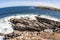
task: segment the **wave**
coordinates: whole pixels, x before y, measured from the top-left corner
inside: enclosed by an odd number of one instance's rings
[[[60,19],[57,18],[49,15],[41,15],[38,17],[45,18],[51,20],[60,22]]]
[[[6,34],[12,33],[14,31],[12,27],[11,26],[10,21],[9,23],[8,18],[3,18],[1,19],[0,20],[0,33],[1,33],[5,35]]]
[[[35,7],[30,7],[30,9],[35,9]]]

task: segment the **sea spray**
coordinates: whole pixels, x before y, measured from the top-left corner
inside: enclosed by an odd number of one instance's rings
[[[4,40],[4,36],[0,36],[0,40]]]
[[[14,31],[10,24],[6,18],[2,18],[1,20],[0,18],[0,33],[4,34],[3,35],[3,36],[0,36],[0,40],[4,40],[4,36],[6,34],[12,33]]]
[[[13,29],[8,21],[4,19],[0,19],[0,33],[4,34],[8,34],[14,31],[13,30]]]
[[[20,15],[18,14],[14,17],[19,18],[23,17],[23,18],[25,17],[29,17],[31,21],[32,20],[36,20],[35,16],[37,16],[37,14],[28,14],[22,15],[24,14]]]
[[[40,15],[41,18],[45,18],[51,20],[52,20],[60,22],[60,19],[59,19],[55,17],[53,17],[49,15]]]

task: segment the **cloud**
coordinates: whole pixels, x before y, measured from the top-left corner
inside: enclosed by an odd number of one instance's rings
[[[60,6],[57,6],[53,4],[55,3],[44,2],[32,1],[12,1],[8,2],[0,3],[0,8],[5,7],[16,6],[47,6],[58,7],[56,8],[60,7]]]

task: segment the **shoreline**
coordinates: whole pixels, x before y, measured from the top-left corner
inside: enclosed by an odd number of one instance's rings
[[[60,29],[58,29],[60,25],[60,22],[57,21],[56,20],[54,21],[54,20],[51,20],[46,18],[44,18],[45,16],[42,16],[41,15],[40,16],[35,14],[31,14],[31,15],[30,14],[29,15],[28,14],[27,15],[15,15],[15,16],[6,17],[0,20],[1,21],[2,20],[2,22],[5,22],[5,24],[3,25],[3,27],[4,27],[4,25],[7,25],[5,27],[7,26],[8,24],[6,24],[7,22],[10,22],[11,27],[7,27],[8,29],[6,30],[6,33],[12,30],[10,28],[13,28],[14,31],[8,34],[7,34],[5,36],[7,40],[11,39],[12,40],[13,39],[13,40],[16,39],[16,40],[19,39],[20,40],[20,39],[26,39],[27,36],[27,40],[30,38],[31,40],[33,40],[33,36],[35,40],[37,36],[37,38],[43,40],[44,38],[41,39],[41,36],[40,35],[42,35],[43,36],[42,34],[42,31],[43,31],[43,33],[45,35],[45,33],[47,33],[46,35],[47,35],[47,36],[51,34],[52,35],[55,34],[55,32],[57,33],[57,31],[59,31]],[[60,35],[59,32],[58,33]],[[45,38],[46,36],[44,36]],[[53,38],[54,39],[55,37]],[[56,27],[58,27],[56,28]],[[53,32],[53,31],[55,31]],[[47,35],[47,34],[49,34]],[[25,35],[23,36],[23,35]],[[50,36],[49,37],[50,38]],[[47,17],[47,16],[46,16]],[[49,17],[48,17],[49,18]],[[50,17],[51,18],[51,17]],[[58,20],[58,19],[57,20]],[[6,22],[5,21],[6,21]],[[5,29],[5,28],[4,28]],[[56,29],[56,30],[55,30]],[[45,31],[45,32],[44,31]],[[47,32],[48,32],[48,33]],[[18,37],[18,38],[17,38]],[[30,38],[31,37],[31,38]],[[40,37],[40,38],[39,38]],[[47,39],[47,38],[46,39]]]
[[[60,22],[55,21],[43,18],[42,18],[38,16],[33,16],[37,19],[35,20],[32,19],[31,21],[29,16],[24,16],[26,17],[16,18],[11,18],[10,20],[12,27],[14,30],[14,32],[10,34],[7,34],[6,37],[8,40],[11,39],[11,40],[14,39],[12,40],[16,39],[17,40],[17,39],[21,40],[25,39],[23,40],[31,40],[29,39],[34,40],[39,40],[37,39],[44,40],[42,39],[46,40],[44,39],[48,40],[55,40],[60,39],[60,36],[59,32],[56,31],[60,31],[60,29],[58,29],[60,25]],[[57,36],[58,34],[59,36]],[[56,29],[56,27],[57,27],[57,28]],[[54,36],[54,37],[53,38],[53,36]],[[36,39],[36,37],[37,37],[37,38]],[[51,37],[52,37],[52,38],[51,39]],[[57,37],[57,38],[56,39],[56,37]],[[49,38],[50,39],[48,39],[48,38]]]

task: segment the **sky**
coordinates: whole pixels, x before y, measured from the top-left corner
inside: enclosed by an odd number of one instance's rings
[[[49,6],[53,7],[60,8],[60,0],[0,0],[0,8],[6,7],[17,6]]]

